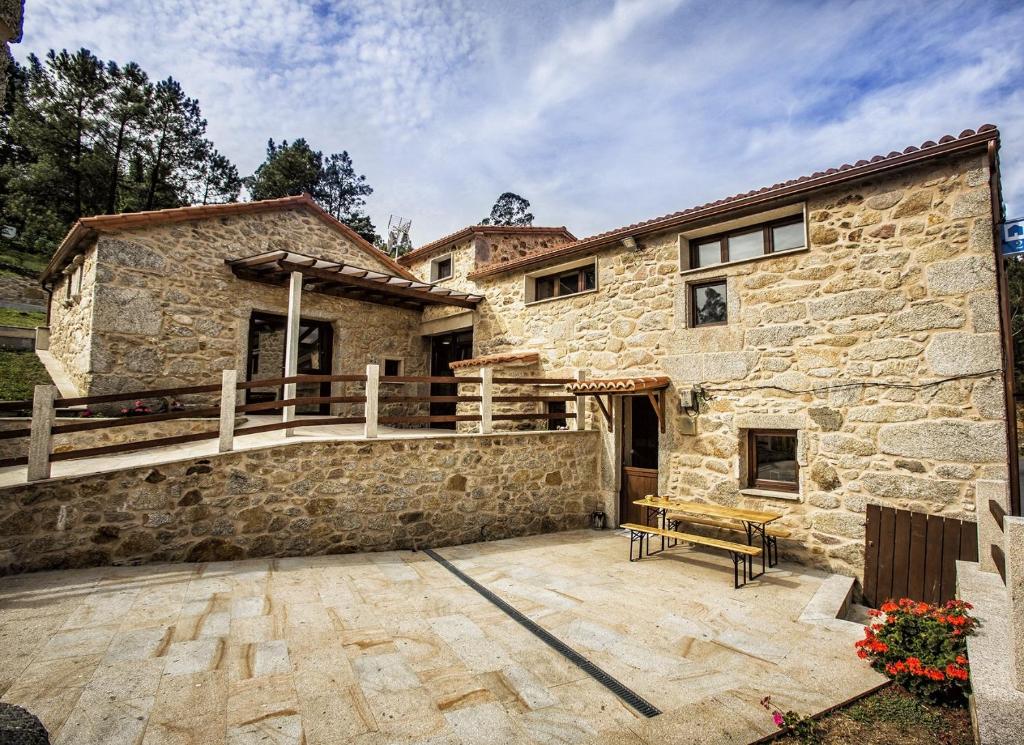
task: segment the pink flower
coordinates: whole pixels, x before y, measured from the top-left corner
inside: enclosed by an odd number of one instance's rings
[[[777,727],[781,728],[784,724],[784,720],[783,716],[779,711],[774,712],[772,717],[773,721]]]

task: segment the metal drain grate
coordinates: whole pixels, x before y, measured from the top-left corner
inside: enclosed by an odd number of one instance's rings
[[[488,589],[457,568],[449,561],[430,549],[423,549],[425,553],[490,602],[499,608],[519,624],[604,686],[632,708],[649,718],[662,714],[661,710],[567,645]]]

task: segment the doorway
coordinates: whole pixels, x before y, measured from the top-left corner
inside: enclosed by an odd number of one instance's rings
[[[659,419],[648,395],[636,396],[623,396],[622,401],[622,466],[619,510],[620,524],[627,522],[647,524],[646,510],[632,503],[649,494],[657,494],[658,482]]]
[[[248,340],[247,377],[249,381],[284,377],[287,320],[285,316],[253,311],[250,319]],[[333,329],[329,322],[300,319],[298,349],[297,374],[328,375],[332,373]],[[246,389],[246,403],[281,400],[283,396],[283,386],[269,386]],[[326,383],[301,383],[296,385],[296,397],[330,397],[332,384]],[[296,414],[330,414],[330,404],[308,404],[296,407]]]
[[[473,334],[472,329],[431,337],[431,376],[454,377],[454,373],[449,366],[451,362],[466,360],[472,358]],[[458,405],[454,402],[440,402],[430,401],[429,412],[431,416],[456,415]],[[458,394],[458,385],[453,383],[430,383],[430,396],[454,396]],[[431,422],[430,428],[456,429],[456,422]]]

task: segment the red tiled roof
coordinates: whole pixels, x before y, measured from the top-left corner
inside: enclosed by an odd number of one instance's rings
[[[612,394],[641,392],[662,389],[669,385],[670,379],[666,376],[639,376],[639,377],[596,380],[588,380],[571,383],[565,386],[570,393],[589,393]]]
[[[525,363],[538,362],[540,357],[539,353],[535,351],[522,351],[518,352],[497,353],[449,363],[449,367],[453,370],[491,365],[506,364],[512,362]]]
[[[576,237],[564,226],[554,227],[474,225],[462,229],[419,247],[399,258],[399,263],[408,264],[412,261],[419,260],[455,242],[476,234],[525,234],[529,235],[548,234],[563,236],[567,241],[575,241]]]
[[[994,125],[986,124],[976,130],[966,129],[957,136],[945,135],[936,142],[929,140],[918,147],[910,146],[899,152],[895,151],[815,173],[711,202],[666,215],[625,226],[584,238],[580,240],[499,264],[484,267],[468,274],[469,278],[487,277],[526,267],[552,259],[573,256],[616,242],[626,237],[655,232],[739,208],[786,197],[799,195],[822,187],[913,164],[923,160],[969,149],[991,142],[999,142],[999,131]]]
[[[305,209],[342,235],[360,249],[377,260],[382,262],[406,279],[416,279],[410,272],[327,212],[308,194],[304,193],[299,195],[266,200],[195,206],[139,212],[92,216],[79,219],[65,237],[40,277],[40,281],[44,282],[66,264],[72,254],[83,241],[99,232],[133,228],[241,214],[251,214],[291,209]]]

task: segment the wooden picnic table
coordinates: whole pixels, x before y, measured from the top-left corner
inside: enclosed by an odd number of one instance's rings
[[[685,514],[700,517],[721,518],[735,520],[742,524],[746,532],[748,545],[753,545],[754,536],[760,536],[762,552],[762,574],[766,569],[767,538],[766,529],[768,524],[783,517],[783,513],[733,508],[720,505],[688,501],[653,495],[647,495],[642,499],[636,500],[632,503],[646,508],[648,523],[653,513],[660,521],[660,528],[669,529],[667,516],[669,512]],[[662,549],[664,549],[664,536],[662,536]]]

